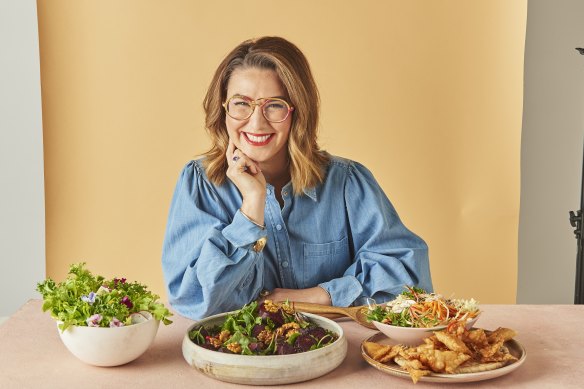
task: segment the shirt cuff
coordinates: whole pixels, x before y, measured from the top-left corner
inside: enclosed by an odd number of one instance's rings
[[[325,289],[330,294],[333,306],[345,307],[349,306],[362,294],[363,290],[361,283],[353,276],[345,276],[317,285]]]
[[[224,237],[233,245],[236,247],[244,247],[253,244],[263,237],[267,237],[267,230],[262,229],[243,216],[239,210],[238,210],[235,215],[231,224],[225,227],[222,232]]]

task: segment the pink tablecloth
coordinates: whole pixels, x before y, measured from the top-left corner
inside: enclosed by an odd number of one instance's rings
[[[31,300],[0,326],[0,388],[114,388],[118,389],[163,388],[245,388],[246,386],[220,382],[207,377],[191,368],[182,357],[181,346],[182,338],[192,321],[175,315],[173,325],[161,326],[153,346],[138,359],[124,366],[109,368],[103,368],[86,365],[69,353],[59,338],[55,324],[48,314],[42,313],[40,300]],[[519,334],[516,338],[526,349],[527,359],[521,367],[508,375],[482,382],[456,384],[456,388],[485,387],[542,388],[584,388],[584,306],[564,305],[482,305],[483,312],[477,326],[492,330],[500,326],[516,329]],[[302,383],[286,385],[287,388],[357,388],[361,389],[414,387],[410,380],[388,375],[369,366],[360,356],[360,342],[375,333],[343,318],[340,322],[347,334],[349,345],[347,357],[340,367],[323,377]],[[442,387],[447,385],[419,382],[416,388]]]

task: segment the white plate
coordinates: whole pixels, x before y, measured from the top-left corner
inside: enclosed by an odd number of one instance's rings
[[[526,351],[520,343],[514,340],[510,340],[504,343],[511,354],[516,357],[518,361],[495,370],[474,373],[458,374],[447,374],[431,373],[430,375],[420,377],[419,381],[428,382],[451,383],[459,383],[481,381],[495,378],[510,373],[521,366],[525,362],[526,356]],[[410,374],[393,362],[385,364],[374,360],[365,352],[363,342],[373,342],[386,345],[392,345],[396,343],[381,333],[377,333],[363,341],[361,345],[361,354],[367,363],[379,370],[385,373],[399,377],[411,379]]]

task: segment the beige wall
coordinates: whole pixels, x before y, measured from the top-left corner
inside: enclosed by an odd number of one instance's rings
[[[281,35],[296,43],[310,59],[322,96],[322,143],[331,153],[358,160],[373,171],[408,226],[425,238],[429,245],[435,289],[444,293],[476,298],[485,303],[514,303],[517,281],[517,240],[523,55],[527,1],[372,1],[353,2],[301,0],[275,7],[273,3],[252,0],[243,3],[179,1],[46,1],[38,0],[43,98],[47,228],[47,275],[62,279],[69,263],[84,260],[97,272],[107,276],[120,275],[140,280],[164,295],[160,256],[167,211],[178,173],[185,162],[207,148],[201,104],[208,83],[221,58],[239,42],[252,36]]]
[[[582,191],[582,143],[584,132],[584,58],[574,48],[584,46],[584,3],[580,0],[560,0],[552,2],[541,0],[529,0],[528,19],[526,36],[524,104],[522,138],[521,216],[520,220],[518,282],[517,303],[570,304],[574,302],[577,247],[574,231],[569,222],[569,211],[580,209],[580,198]]]

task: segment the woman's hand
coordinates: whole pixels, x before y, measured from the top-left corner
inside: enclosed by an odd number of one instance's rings
[[[260,302],[266,299],[276,302],[289,300],[290,301],[314,303],[324,305],[333,305],[328,294],[322,287],[315,287],[304,289],[288,289],[276,288],[270,292],[267,296],[260,298]]]
[[[264,213],[266,193],[266,180],[257,163],[251,159],[240,150],[235,147],[234,143],[230,140],[226,153],[227,163],[228,161],[227,177],[234,183],[241,193],[243,200],[241,207],[241,211],[247,216],[260,225],[264,225]]]

